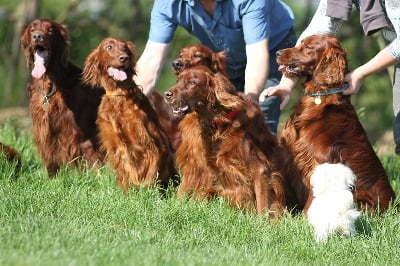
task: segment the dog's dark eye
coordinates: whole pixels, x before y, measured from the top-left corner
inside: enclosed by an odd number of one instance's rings
[[[189,85],[195,85],[196,84],[195,80],[191,79],[189,81]]]
[[[196,53],[192,56],[195,58],[201,58],[202,57],[200,53]]]
[[[105,50],[109,51],[112,50],[112,45],[106,45]]]

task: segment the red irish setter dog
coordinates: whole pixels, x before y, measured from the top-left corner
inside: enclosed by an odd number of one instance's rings
[[[150,186],[158,184],[165,188],[172,181],[176,181],[178,175],[176,170],[170,141],[162,128],[155,112],[147,98],[133,80],[135,74],[136,54],[133,43],[115,38],[105,38],[90,54],[86,60],[83,75],[84,82],[96,87],[103,87],[106,92],[99,107],[97,122],[101,144],[106,154],[106,159],[117,172],[117,182],[127,195],[129,186],[137,186],[141,185]]]
[[[194,45],[189,45],[181,49],[179,57],[174,60],[172,64],[174,74],[178,75],[184,70],[196,66],[203,65],[208,67],[212,72],[224,74],[226,76],[228,76],[225,63],[226,55],[224,51],[214,53],[211,49],[204,45],[198,44],[192,44]]]
[[[180,52],[179,57],[173,61],[173,72],[178,76],[183,70],[198,66],[205,66],[209,69],[206,71],[218,76],[219,88],[225,89],[228,93],[237,95],[246,101],[246,108],[247,112],[241,118],[241,123],[247,130],[250,135],[267,155],[271,152],[271,148],[273,154],[278,154],[278,145],[270,145],[274,142],[274,138],[271,134],[267,134],[264,132],[269,131],[268,125],[265,123],[263,114],[259,107],[258,103],[253,101],[242,93],[238,93],[235,87],[230,81],[227,73],[225,64],[226,56],[225,52],[223,51],[215,53],[205,45],[197,44],[185,46]],[[192,131],[195,136],[196,134]]]
[[[215,53],[207,47],[199,44],[187,46],[181,49],[179,57],[174,60],[172,64],[172,70],[175,75],[179,75],[182,70],[199,65],[205,65],[214,71],[212,72],[219,72],[227,76],[225,65],[225,53],[223,52]],[[150,102],[155,110],[162,126],[168,135],[175,151],[177,150],[181,142],[181,134],[178,128],[179,118],[173,115],[170,107],[166,104],[162,95],[155,91],[148,97]]]
[[[172,64],[172,70],[175,75],[179,75],[179,73],[185,69],[200,65],[206,66],[213,70],[213,72],[219,72],[227,76],[225,65],[225,53],[223,52],[215,53],[210,49],[204,45],[196,44],[187,46],[181,49],[179,57],[174,60]],[[171,112],[171,108],[166,104],[162,95],[157,92],[153,92],[149,97],[151,103],[157,114],[161,124],[170,138],[173,147],[176,152],[181,142],[181,134],[178,128],[179,118],[174,116]]]
[[[256,210],[257,214],[269,213],[272,218],[276,218],[281,215],[285,205],[283,178],[279,169],[279,156],[275,156],[273,152],[278,146],[271,134],[270,139],[270,151],[267,155],[259,148],[259,144],[248,132],[243,122],[247,120],[248,105],[249,101],[234,94],[228,92],[226,81],[223,75],[213,74],[207,67],[199,66],[184,70],[179,74],[177,84],[165,92],[165,99],[172,108],[175,114],[183,117],[179,125],[182,135],[182,142],[176,153],[176,163],[182,174],[182,182],[177,194],[186,194],[207,199],[216,196],[222,196],[233,206],[245,209]],[[264,134],[270,134],[267,129]]]
[[[287,164],[289,184],[294,196],[290,203],[296,205],[306,213],[313,200],[313,194],[310,185],[310,177],[317,166],[326,163],[336,164],[341,163],[350,168],[356,177],[354,192],[355,199],[361,207],[374,211],[378,210],[385,211],[388,207],[390,202],[396,198],[384,169],[379,159],[373,149],[350,101],[350,96],[341,93],[344,89],[344,78],[347,71],[346,52],[336,38],[330,35],[313,35],[303,40],[300,45],[293,48],[284,49],[277,52],[277,61],[282,71],[291,76],[305,77],[304,91],[305,95],[301,99],[283,128],[280,135],[280,142],[287,151],[293,162]]]
[[[50,176],[55,175],[63,164],[77,165],[78,159],[84,157],[91,166],[102,160],[102,156],[98,149],[96,123],[97,109],[100,102],[102,90],[94,91],[90,87],[82,85],[80,78],[82,70],[68,61],[68,50],[69,42],[68,31],[66,27],[48,19],[36,19],[24,28],[20,37],[21,43],[27,62],[28,67],[32,69],[32,78],[27,87],[30,98],[30,110],[33,126],[33,138],[40,156],[44,162],[47,171]]]

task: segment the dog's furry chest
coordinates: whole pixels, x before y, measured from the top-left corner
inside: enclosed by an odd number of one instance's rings
[[[50,93],[46,92],[43,89],[40,81],[33,81],[30,85],[30,110],[34,128],[42,131],[47,128],[49,133],[58,132],[62,130],[70,130],[65,127],[64,121],[69,119],[71,123],[76,125],[74,113],[73,106],[68,106],[67,99],[66,95],[53,85],[54,87]]]
[[[117,139],[129,145],[145,145],[148,147],[154,147],[155,139],[159,137],[158,141],[161,141],[161,135],[156,124],[143,108],[142,103],[138,102],[134,99],[124,96],[104,96],[100,105],[99,108],[97,123],[103,143],[113,143],[107,140],[110,139]]]
[[[132,122],[136,120],[141,121],[146,118],[146,114],[143,109],[140,102],[134,99],[127,96],[103,96],[102,100],[100,104],[98,114],[99,118],[103,119],[107,121],[115,121],[119,123],[118,127],[122,127],[128,122]]]

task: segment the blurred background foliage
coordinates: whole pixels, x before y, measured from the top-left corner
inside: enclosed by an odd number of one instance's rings
[[[0,81],[0,108],[23,106],[29,105],[25,87],[30,75],[23,56],[19,41],[21,31],[24,25],[29,24],[34,18],[46,17],[68,26],[71,44],[70,51],[70,60],[82,68],[86,57],[94,47],[95,48],[102,39],[109,36],[114,36],[135,42],[138,55],[142,53],[148,34],[150,13],[153,1],[149,0],[25,0],[19,1],[11,0],[0,0]],[[373,143],[392,127],[392,95],[391,78],[387,71],[382,72],[367,78],[359,94],[353,97],[353,101],[360,115],[361,120]],[[354,10],[350,21],[344,24],[338,36],[348,51],[348,61],[351,69],[365,62],[377,53],[380,48],[378,41],[382,41],[380,35],[365,37],[359,22],[358,12]],[[158,91],[163,91],[175,83],[171,70],[172,59],[178,55],[178,51],[184,46],[197,41],[182,29],[178,28],[168,56],[161,79],[157,85]],[[299,35],[312,18],[317,1],[309,0],[304,1],[286,0],[285,2],[291,6],[295,14],[295,30]],[[292,105],[296,102],[301,93],[298,88],[293,94],[290,104],[283,112],[281,122],[285,121]]]

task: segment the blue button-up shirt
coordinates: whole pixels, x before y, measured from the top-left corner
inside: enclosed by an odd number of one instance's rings
[[[162,43],[170,43],[178,25],[186,29],[189,33],[198,38],[201,43],[211,48],[215,53],[223,50],[227,52],[227,69],[231,79],[240,77],[244,77],[244,71],[246,64],[246,55],[245,46],[269,38],[269,49],[271,50],[281,42],[286,36],[292,27],[294,18],[292,11],[287,5],[280,1],[276,0],[216,0],[213,17],[207,14],[199,1],[193,0],[155,0],[151,15],[151,24],[149,38],[152,41]]]

